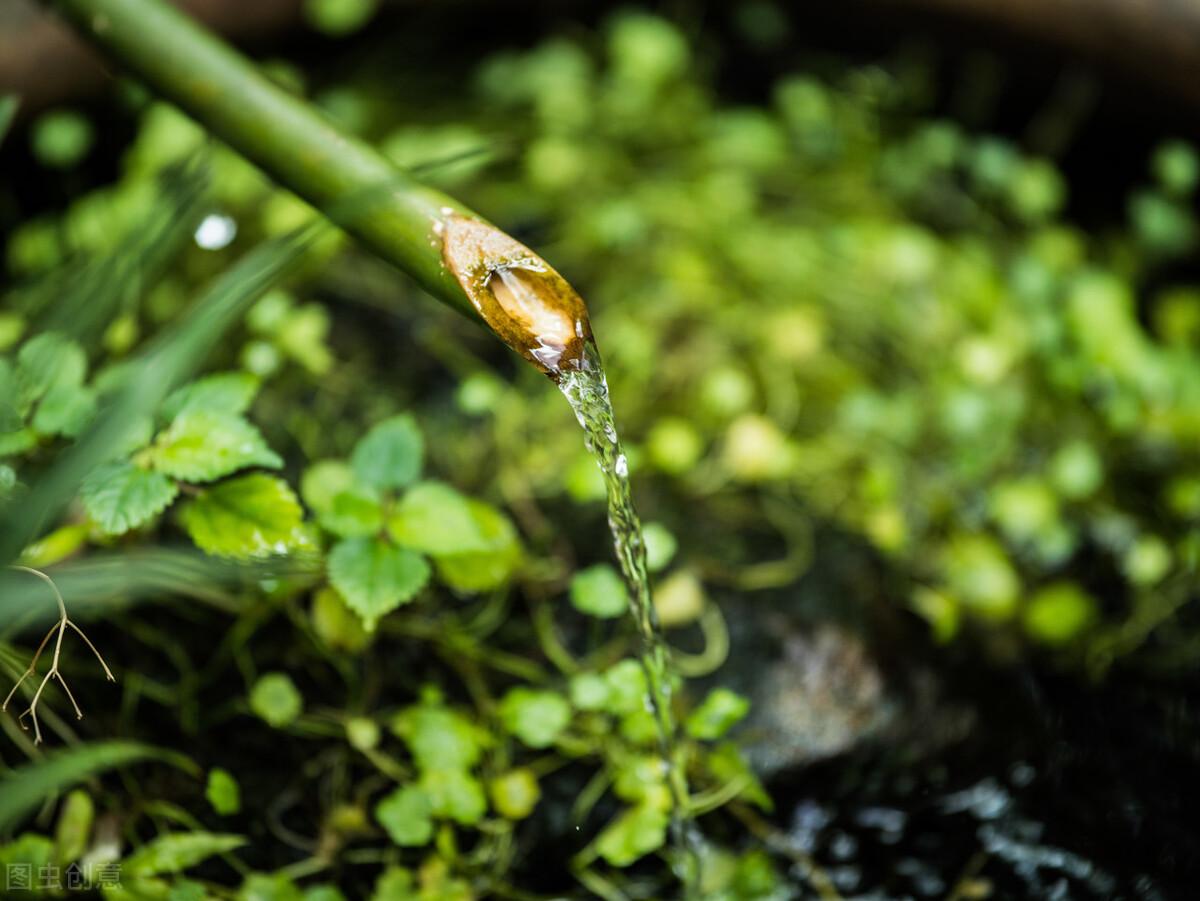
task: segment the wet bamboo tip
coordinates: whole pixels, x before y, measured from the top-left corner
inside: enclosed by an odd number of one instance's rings
[[[592,336],[587,310],[581,297],[562,276],[533,251],[499,229],[478,219],[450,211],[437,225],[443,240],[443,260],[485,322],[505,343],[552,378],[558,379],[564,372],[585,367],[585,349]]]

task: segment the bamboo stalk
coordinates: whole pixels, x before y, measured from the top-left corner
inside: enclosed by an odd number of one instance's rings
[[[191,19],[160,0],[51,0],[52,4],[90,41],[284,186],[324,211],[373,251],[405,271],[435,297],[472,316],[481,318],[499,337],[537,367],[554,376],[564,366],[579,365],[590,330],[584,302],[544,260],[451,197],[417,181],[364,142],[342,132],[311,105],[272,83],[247,59]]]

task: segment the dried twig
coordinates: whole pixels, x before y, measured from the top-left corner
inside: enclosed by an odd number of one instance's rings
[[[77,719],[82,719],[83,714],[59,669],[63,639],[68,628],[72,629],[80,636],[100,662],[108,680],[115,682],[115,678],[99,652],[87,636],[68,616],[64,600],[55,583],[49,576],[39,570],[22,566],[13,566],[12,569],[33,575],[45,581],[54,593],[58,605],[60,617],[58,623],[50,629],[38,647],[28,668],[16,683],[0,707],[0,712],[7,710],[8,705],[19,688],[29,677],[35,674],[38,661],[51,639],[55,638],[52,666],[43,679],[34,695],[29,708],[17,718],[22,729],[28,729],[24,722],[28,716],[33,724],[35,735],[35,744],[40,744],[42,740],[37,713],[37,707],[44,689],[51,679],[56,679],[63,689],[74,709]]]

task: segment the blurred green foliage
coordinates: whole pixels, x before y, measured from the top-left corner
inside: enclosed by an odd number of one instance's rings
[[[814,520],[853,535],[862,555],[884,561],[889,599],[924,618],[938,641],[970,640],[998,657],[1040,652],[1094,675],[1149,646],[1163,662],[1186,663],[1195,644],[1174,617],[1193,591],[1200,532],[1200,285],[1161,276],[1196,246],[1197,154],[1177,141],[1156,152],[1122,228],[1092,234],[1069,221],[1063,175],[1009,141],[917,115],[902,82],[877,67],[847,69],[834,81],[799,73],[779,80],[766,104],[734,107],[716,98],[697,49],[666,19],[630,12],[608,20],[597,42],[560,38],[481,61],[468,94],[419,109],[386,102],[358,81],[323,87],[314,99],[339,123],[368,137],[503,224],[521,225],[588,298],[642,502],[660,619],[677,630],[720,612],[713,595],[792,587],[805,572]],[[558,394],[453,315],[415,302],[399,279],[330,234],[307,251],[298,273],[272,283],[203,375],[153,405],[133,440],[91,471],[62,521],[44,524],[23,560],[49,570],[97,552],[187,541],[209,554],[236,559],[300,556],[323,566],[245,580],[228,610],[178,610],[176,626],[124,611],[107,656],[122,660],[127,696],[98,726],[139,731],[139,704],[180,727],[167,733],[205,768],[207,785],[173,789],[153,780],[88,784],[0,849],[2,861],[80,860],[97,885],[100,865],[121,862],[127,878],[113,898],[384,899],[513,897],[548,830],[567,848],[561,862],[591,893],[618,898],[625,868],[666,847],[670,801],[620,581],[608,560],[600,479]],[[127,362],[246,249],[312,221],[316,214],[167,106],[127,93],[141,123],[115,182],[14,230],[4,255],[16,287],[0,316],[0,498],[19,497],[96,417]],[[160,273],[132,267],[96,341],[61,322],[48,329],[38,298],[78,261],[113,253],[161,203],[155,174],[201,153],[212,169],[208,208],[235,226],[183,248]],[[749,703],[721,686],[702,697],[676,693],[686,736],[680,761],[707,816],[738,818],[771,802],[739,755],[736,729]],[[706,848],[705,898],[787,898],[782,861],[752,842]],[[49,170],[86,159],[92,126],[75,112],[53,112],[32,127],[33,151]],[[374,2],[307,2],[308,20],[331,36],[362,28]],[[267,785],[304,803],[292,826],[264,825]],[[723,662],[696,654],[688,675],[705,675]],[[669,865],[637,871],[664,892]],[[25,664],[17,653],[0,655],[0,672],[18,674]],[[303,72],[277,65],[280,78],[303,91]],[[116,703],[90,686],[90,711]],[[154,676],[135,670],[160,647]],[[769,6],[748,24],[769,33]],[[120,819],[120,841],[100,830]]]

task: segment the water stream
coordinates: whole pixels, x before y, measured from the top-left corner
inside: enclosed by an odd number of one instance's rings
[[[585,444],[603,474],[608,500],[608,519],[618,563],[630,594],[631,612],[641,640],[641,662],[647,678],[649,709],[657,725],[660,752],[672,798],[671,840],[679,860],[675,870],[685,885],[685,894],[691,898],[698,882],[700,833],[688,814],[688,793],[686,776],[678,756],[677,727],[672,711],[670,655],[652,602],[642,525],[633,504],[627,459],[621,447],[605,376],[594,342],[588,341],[579,366],[562,372],[557,383],[569,402],[585,434]]]

